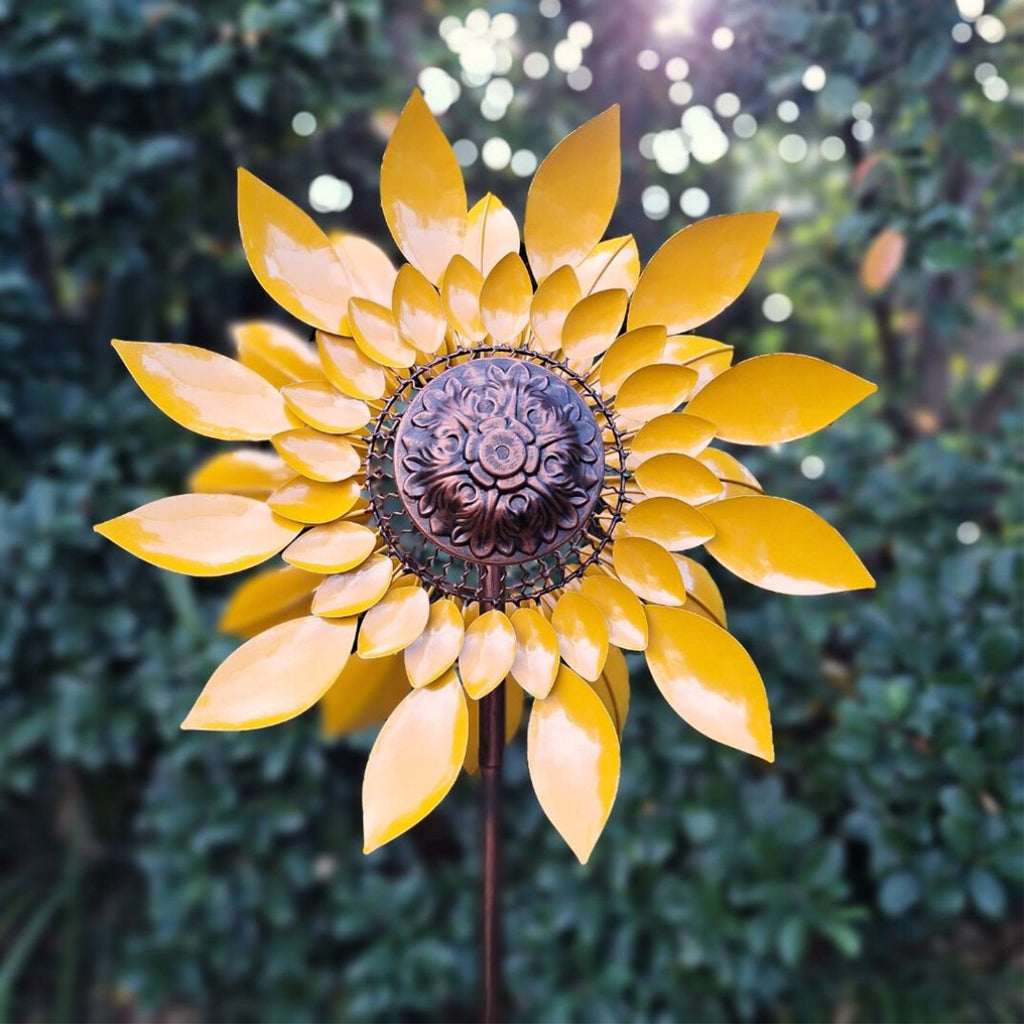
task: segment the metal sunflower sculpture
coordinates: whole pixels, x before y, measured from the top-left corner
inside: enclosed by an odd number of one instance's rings
[[[215,671],[182,726],[189,729],[234,730],[273,726],[325,699],[327,728],[344,732],[388,715],[369,756],[362,792],[367,853],[414,826],[442,800],[464,768],[475,770],[479,701],[504,683],[509,735],[517,726],[525,692],[533,699],[528,731],[528,767],[541,807],[581,861],[587,860],[610,813],[620,773],[619,742],[630,695],[624,651],[643,652],[655,683],[682,720],[712,739],[771,761],[774,751],[765,688],[752,660],[728,630],[720,594],[706,567],[685,553],[702,546],[716,562],[750,583],[785,594],[820,594],[873,586],[872,578],[839,534],[808,508],[764,493],[756,478],[714,441],[759,445],[789,441],[823,428],[875,389],[868,381],[807,355],[766,355],[732,365],[733,347],[689,332],[721,312],[741,293],[759,264],[778,217],[759,213],[710,218],[671,236],[642,271],[632,236],[602,240],[617,198],[620,174],[618,109],[609,109],[562,140],[540,166],[528,192],[523,237],[509,211],[490,194],[469,209],[456,157],[418,92],[411,95],[387,147],[381,173],[381,206],[395,242],[408,261],[397,272],[379,248],[354,236],[329,237],[294,205],[244,170],[239,171],[239,219],[244,250],[256,278],[281,307],[315,331],[316,347],[272,324],[247,324],[235,329],[240,361],[184,344],[112,343],[143,391],[176,422],[207,436],[238,442],[270,441],[277,454],[248,447],[215,457],[194,475],[193,493],[164,498],[95,527],[103,536],[158,567],[200,576],[234,573],[281,554],[287,566],[252,579],[232,599],[223,625],[250,638]]]

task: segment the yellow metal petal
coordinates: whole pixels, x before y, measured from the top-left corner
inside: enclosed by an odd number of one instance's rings
[[[307,426],[283,432],[272,437],[272,444],[281,456],[293,469],[309,479],[324,482],[338,482],[354,475],[360,468],[361,460],[353,446],[344,438],[319,432]]]
[[[814,595],[875,587],[875,582],[853,550],[833,527],[805,506],[784,499],[764,496],[730,498],[707,506],[705,510],[717,533],[706,546],[709,553],[721,564],[747,582],[779,593],[799,595]]]
[[[687,598],[683,607],[688,611],[707,617],[723,628],[727,628],[727,618],[724,603],[720,592],[709,572],[703,565],[683,555],[674,555],[675,560],[686,586]]]
[[[480,315],[480,296],[484,280],[480,272],[462,256],[455,256],[444,273],[441,288],[442,306],[449,323],[467,341],[480,341],[486,336],[486,330]]]
[[[699,461],[717,475],[724,485],[721,497],[725,498],[763,493],[763,488],[751,472],[731,454],[715,448],[708,448],[697,456]]]
[[[687,367],[665,364],[656,364],[635,371],[624,381],[619,389],[615,404],[617,412],[627,420],[637,423],[644,423],[656,416],[670,413],[681,405],[689,396],[697,380],[696,372]]]
[[[394,287],[392,306],[394,319],[400,338],[405,344],[425,353],[435,353],[444,341],[447,326],[442,309],[440,298],[434,287],[420,271],[406,263],[400,270]]]
[[[804,355],[779,353],[752,358],[734,366],[706,385],[690,402],[686,411],[715,423],[718,437],[727,441],[748,444],[774,444],[809,435],[833,422],[849,409],[875,391],[876,385],[825,361]]]
[[[343,394],[355,399],[374,400],[381,398],[385,392],[385,376],[381,365],[364,354],[352,339],[318,332],[317,337],[322,366],[330,382]]]
[[[640,651],[646,648],[647,640],[647,624],[643,606],[635,594],[622,582],[610,576],[596,573],[583,578],[580,583],[580,593],[600,610],[607,624],[608,637],[611,644],[616,648]]]
[[[463,644],[465,628],[461,611],[451,599],[445,598],[434,602],[430,607],[428,621],[422,633],[404,652],[404,665],[412,687],[420,687],[432,682],[455,663]]]
[[[355,732],[384,721],[409,692],[409,683],[405,675],[400,654],[378,659],[364,660],[353,652],[341,674],[320,701],[322,735],[328,740]]]
[[[678,453],[694,457],[700,455],[714,437],[715,425],[696,416],[682,413],[658,416],[646,423],[635,435],[627,460],[627,467],[633,469],[649,459],[662,454]]]
[[[609,239],[599,243],[594,249],[575,269],[584,296],[603,289],[624,289],[630,296],[635,289],[640,275],[641,267],[638,248],[632,234]]]
[[[337,483],[327,483],[309,480],[297,476],[274,492],[267,500],[267,504],[278,514],[298,523],[313,525],[330,522],[341,517],[353,508],[360,495],[360,483],[353,478]]]
[[[231,654],[214,673],[182,724],[183,729],[210,730],[238,730],[262,728],[294,718],[319,700],[343,670],[351,652],[355,633],[355,620],[328,621],[312,615],[280,624],[252,638]]]
[[[312,573],[326,574],[344,572],[354,568],[366,560],[376,547],[379,538],[374,530],[354,522],[338,521],[311,529],[295,540],[283,553],[282,557],[286,562]]]
[[[612,342],[600,363],[600,383],[603,394],[614,395],[628,376],[642,368],[662,362],[668,333],[663,326],[654,325],[628,331]]]
[[[323,375],[315,348],[294,332],[274,323],[249,321],[232,325],[230,331],[241,363],[257,372],[276,388],[294,381],[315,380]]]
[[[329,434],[343,434],[361,430],[372,418],[366,402],[340,394],[328,381],[303,381],[286,385],[280,390],[290,410],[308,425]]]
[[[774,758],[770,717],[764,686],[756,667],[745,650],[728,632],[706,619],[681,609],[651,607],[647,609],[650,622],[650,643],[645,655],[653,679],[672,708],[692,727],[714,740],[771,762]]]
[[[695,370],[698,376],[695,392],[704,387],[708,382],[728,369],[732,362],[734,351],[734,347],[708,338],[695,335],[678,335],[667,338],[664,361],[686,365]]]
[[[328,237],[344,268],[349,281],[349,296],[363,298],[382,305],[390,306],[397,272],[389,257],[378,245],[360,236],[338,232],[330,232]]]
[[[527,269],[518,253],[508,253],[495,266],[486,277],[480,293],[480,314],[482,322],[495,343],[504,344],[516,340],[528,324],[533,288]]]
[[[535,701],[529,722],[527,746],[530,777],[539,802],[546,815],[582,863],[586,863],[609,817],[618,787],[620,756],[616,727],[599,697],[589,685],[568,667],[563,666],[547,699]]]
[[[459,673],[468,695],[474,699],[478,700],[494,689],[510,671],[516,657],[516,636],[512,624],[502,611],[492,610],[481,615],[468,626],[458,662]]]
[[[652,540],[638,537],[625,537],[615,541],[612,550],[614,568],[620,579],[642,600],[659,604],[676,606],[684,603],[686,597],[684,584],[678,568],[670,553]]]
[[[549,694],[558,672],[560,654],[558,640],[554,628],[541,612],[533,608],[520,608],[512,614],[511,620],[516,636],[516,656],[510,671],[513,678],[520,687],[536,699],[543,699]]]
[[[703,544],[714,535],[714,529],[709,520],[693,507],[681,500],[672,497],[658,496],[639,502],[624,515],[623,525],[629,535],[648,539],[671,551],[683,551]]]
[[[292,470],[275,454],[253,449],[240,449],[213,456],[198,467],[189,479],[189,489],[196,493],[237,494],[257,498],[264,498],[293,475]]]
[[[648,497],[668,497],[692,504],[701,504],[721,495],[724,485],[709,468],[699,461],[687,455],[668,453],[647,458],[635,471],[635,481]]]
[[[389,558],[380,554],[373,554],[351,570],[327,577],[317,590],[312,607],[314,614],[326,617],[344,617],[356,615],[375,605],[390,590],[393,574],[393,567]]]
[[[321,581],[317,575],[289,566],[260,571],[252,575],[234,591],[223,611],[218,627],[223,632],[245,638],[249,638],[278,623],[309,614],[313,592]]]
[[[171,419],[194,432],[210,437],[233,441],[262,440],[293,426],[281,394],[256,372],[225,356],[192,346],[176,344],[160,344],[114,340],[112,344],[132,376],[149,399]]]
[[[591,253],[604,234],[617,200],[620,178],[619,107],[612,106],[570,134],[556,145],[537,170],[528,192],[524,226],[525,248],[536,280],[540,282],[561,265],[575,266]]]
[[[366,356],[384,366],[395,368],[408,368],[416,362],[416,351],[399,337],[394,317],[390,309],[367,300],[351,299],[348,307],[350,324],[356,344]]]
[[[513,215],[494,194],[488,193],[469,210],[466,236],[463,244],[462,255],[484,275],[488,275],[500,259],[509,253],[518,253],[520,248],[519,228]]]
[[[461,251],[467,227],[467,208],[465,188],[459,166],[451,147],[419,92],[413,91],[389,140],[383,159],[380,179],[381,205],[393,238],[407,259],[432,282],[437,282],[453,256]]]
[[[687,227],[675,234],[656,252],[642,273],[631,303],[628,324],[630,328],[661,323],[672,333],[682,333],[703,324],[729,306],[743,291],[759,265],[778,218],[776,212],[759,212],[709,218]]]
[[[409,693],[386,721],[371,750],[364,775],[362,795],[364,834],[364,853],[372,852],[418,823],[438,805],[457,779],[465,757],[468,735],[468,712],[466,698],[454,672],[448,672],[442,679]]]
[[[561,347],[563,325],[570,309],[574,307],[581,297],[581,291],[574,271],[567,265],[554,270],[538,287],[531,303],[530,320],[536,348],[543,352],[554,352]]]
[[[228,574],[260,564],[283,549],[299,532],[301,527],[273,513],[265,502],[237,495],[221,494],[184,494],[156,500],[121,516],[93,526],[95,531],[139,558],[161,568],[193,576],[215,576]]]
[[[591,682],[597,679],[603,670],[608,651],[609,633],[603,614],[598,606],[577,592],[567,592],[558,600],[552,613],[551,624],[557,636],[561,655],[566,664],[583,678]]]
[[[609,653],[605,668],[595,688],[615,725],[620,739],[627,719],[630,701],[630,683],[628,666],[621,650],[614,645],[609,648]],[[648,629],[645,625],[645,636]]]
[[[628,297],[624,289],[602,290],[585,297],[570,310],[562,329],[561,347],[570,360],[589,360],[605,351],[617,336],[625,315]]]
[[[324,232],[297,206],[244,169],[238,168],[238,211],[241,239],[249,265],[262,286],[277,304],[306,324],[331,332],[339,332],[351,292],[343,266]]]
[[[505,706],[505,738],[506,746],[515,737],[522,719],[524,700],[524,691],[512,682],[506,680],[503,690]],[[468,699],[469,722],[467,747],[463,768],[469,774],[475,774],[479,769],[479,700]]]
[[[368,659],[381,657],[402,651],[419,638],[426,626],[430,612],[430,603],[426,592],[419,584],[394,587],[374,606],[365,613],[360,624],[357,648],[360,657]]]

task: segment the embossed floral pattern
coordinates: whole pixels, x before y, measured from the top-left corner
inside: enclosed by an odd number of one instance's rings
[[[477,561],[520,561],[552,550],[583,526],[599,495],[603,468],[603,450],[594,416],[572,387],[541,366],[502,357],[458,366],[439,376],[418,393],[402,421],[395,451],[396,484],[407,509],[417,526],[444,548]]]

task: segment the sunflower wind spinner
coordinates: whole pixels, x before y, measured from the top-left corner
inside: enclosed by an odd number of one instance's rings
[[[367,762],[363,791],[366,853],[413,827],[443,799],[463,768],[476,769],[480,700],[504,684],[511,734],[529,693],[528,763],[539,804],[582,863],[588,860],[616,795],[629,684],[623,651],[644,652],[653,679],[676,714],[709,738],[771,761],[774,753],[765,687],[750,657],[728,631],[720,594],[707,569],[685,553],[703,545],[714,561],[750,583],[784,594],[819,594],[874,586],[870,575],[836,530],[802,505],[766,495],[752,474],[713,441],[760,445],[790,441],[826,426],[874,390],[873,384],[813,357],[774,353],[731,365],[733,347],[689,332],[718,314],[740,294],[758,267],[778,216],[764,212],[711,218],[675,233],[642,270],[632,236],[601,240],[616,202],[620,175],[618,108],[612,107],[566,137],[541,164],[529,189],[522,240],[511,213],[490,193],[470,209],[456,157],[419,93],[413,92],[387,146],[381,172],[382,212],[407,263],[397,270],[377,246],[354,236],[327,237],[302,211],[246,171],[239,170],[239,219],[245,254],[259,282],[281,307],[315,331],[317,349],[279,327],[246,324],[236,332],[241,362],[190,345],[113,342],[142,391],[171,418],[200,434],[234,442],[270,441],[277,454],[246,448],[216,457],[199,469],[190,494],[163,498],[95,527],[103,536],[158,567],[198,576],[234,573],[282,554],[286,566],[248,582],[231,602],[224,624],[250,638],[216,669],[182,727],[232,731],[269,726],[292,718],[322,699],[333,731],[357,728],[387,715]]]

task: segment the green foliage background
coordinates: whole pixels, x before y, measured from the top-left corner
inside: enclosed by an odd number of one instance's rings
[[[531,2],[492,5],[519,17],[518,51],[550,50],[576,17],[593,25],[591,88],[575,93],[555,71],[536,83],[511,70],[518,97],[497,126],[481,119],[472,87],[441,120],[452,138],[498,135],[542,155],[564,131],[616,100],[623,103],[625,174],[614,230],[636,232],[645,257],[686,219],[646,220],[639,199],[648,184],[707,189],[712,212],[778,206],[784,214],[773,248],[747,296],[708,330],[748,355],[780,348],[824,355],[881,382],[880,394],[824,435],[755,456],[754,468],[769,489],[813,506],[843,530],[879,578],[877,592],[802,601],[725,584],[733,629],[759,662],[772,701],[778,759],[771,768],[705,741],[674,717],[638,668],[617,807],[591,863],[580,868],[536,807],[518,740],[508,767],[508,980],[512,1017],[525,1020],[1020,1020],[1022,828],[1020,277],[1020,4],[996,9],[1009,31],[1002,43],[952,42],[953,0],[690,2],[691,37],[652,36],[656,3],[565,3],[561,15],[545,19]],[[303,203],[312,177],[328,170],[354,185],[353,208],[323,221],[386,239],[374,189],[385,127],[425,65],[459,68],[436,27],[464,4],[322,0],[189,4],[172,0],[0,0],[0,473],[0,1019],[453,1020],[474,1017],[475,783],[463,778],[446,804],[413,833],[368,859],[360,855],[359,783],[370,736],[325,748],[312,715],[262,734],[180,734],[176,726],[229,643],[212,630],[225,587],[158,573],[99,540],[90,524],[177,490],[207,444],[161,417],[131,384],[107,344],[111,335],[223,347],[230,320],[274,313],[244,265],[234,222],[234,166],[242,163]],[[689,59],[696,103],[732,90],[762,128],[716,164],[666,176],[637,153],[642,134],[679,124],[662,71],[641,72],[635,54],[646,46]],[[845,161],[784,164],[777,157],[779,99],[798,102],[802,134],[845,138]],[[870,239],[886,226],[905,234],[907,257],[891,285],[870,296],[856,274]],[[477,164],[466,170],[472,199],[490,187],[520,213],[527,181]],[[973,75],[980,61],[994,62],[1013,90],[1004,104],[987,101]],[[857,97],[872,103],[873,140],[857,143],[848,109]],[[759,305],[771,290],[793,298],[793,317],[771,325]],[[830,83],[818,94],[799,86],[808,63],[825,66]],[[313,110],[321,128],[304,140],[289,127],[296,110]],[[719,53],[707,41],[718,23],[735,30],[735,46]],[[799,465],[808,453],[825,459],[825,476],[805,480]],[[981,527],[975,544],[956,539],[963,521]]]

